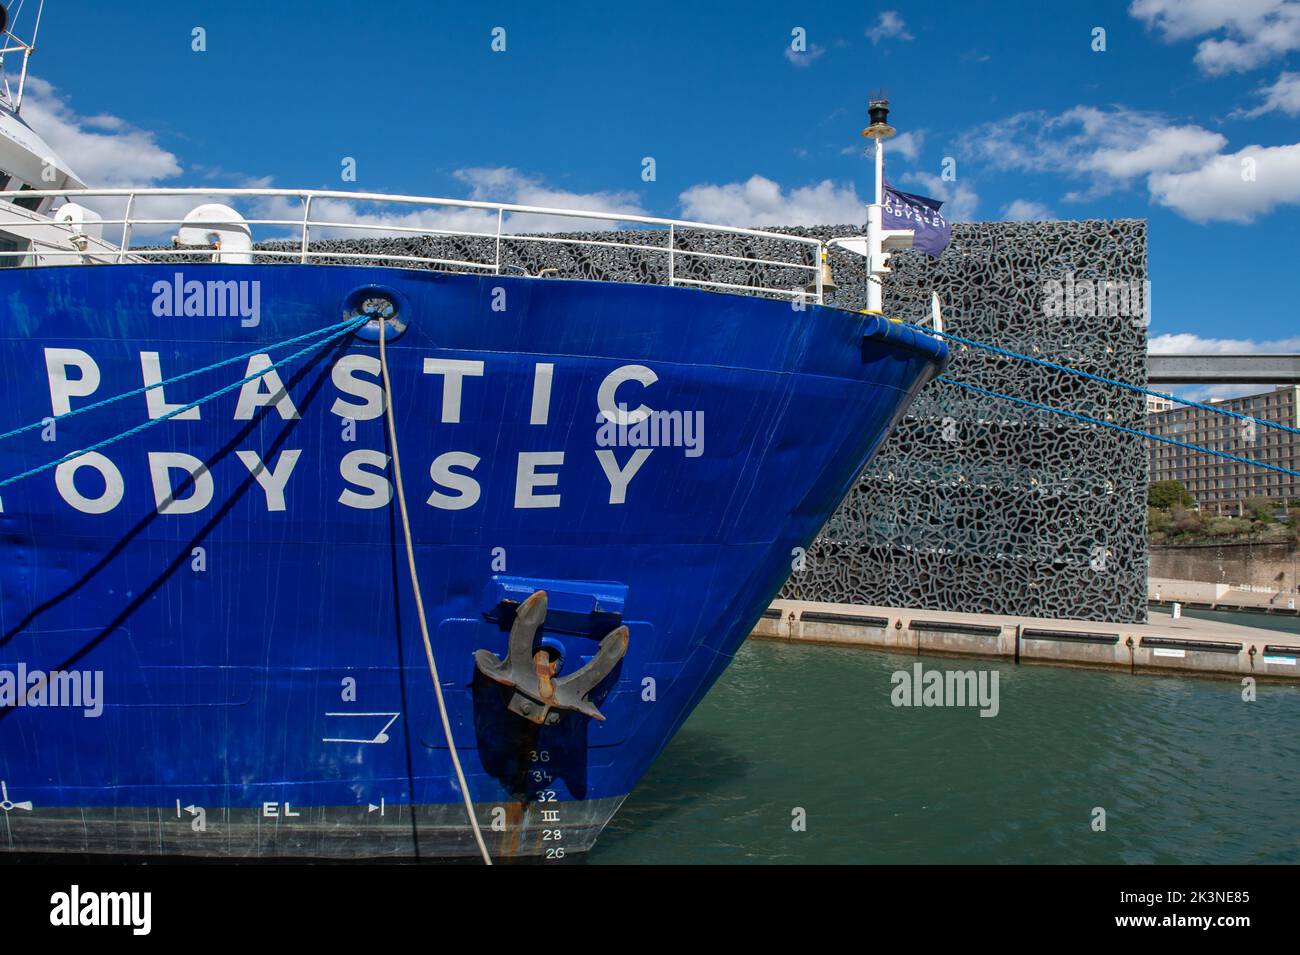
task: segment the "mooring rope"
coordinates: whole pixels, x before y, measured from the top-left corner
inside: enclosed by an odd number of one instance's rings
[[[342,328],[320,341],[299,350],[257,372],[160,416],[84,448],[69,453],[58,459],[36,467],[0,481],[0,489],[26,478],[55,468],[79,457],[117,443],[184,412],[197,407],[263,376],[351,332],[370,320],[367,315],[346,321]],[[252,353],[258,354],[287,343],[302,340],[300,336]]]
[[[1286,468],[1150,433],[1092,417],[1005,394],[943,376],[936,380],[991,397],[1006,400],[1020,405],[1070,418],[1106,428],[1238,462],[1293,476],[1300,477],[1300,472]]]
[[[271,350],[329,333],[326,337],[291,354],[250,375],[148,421],[56,459],[0,481],[0,488],[54,468],[84,455],[115,444],[186,411],[199,407],[358,329],[371,320],[369,315],[353,318],[185,373],[163,380],[156,384],[114,396],[56,417],[56,422],[234,363]],[[393,454],[394,476],[418,618],[441,719],[452,761],[477,846],[486,865],[492,863],[481,833],[453,737],[432,648],[416,565],[408,511],[402,482],[398,446],[392,408],[392,392],[386,357],[385,336],[386,322],[380,317],[379,348],[386,414]],[[45,420],[0,434],[0,440],[45,426]]]
[[[262,346],[254,350],[187,372],[165,379],[153,384],[101,400],[77,409],[14,429],[0,435],[0,440],[43,427],[50,421],[57,423],[78,415],[101,408],[119,401],[161,388],[252,357],[265,352],[319,336],[334,330],[349,330],[357,326],[356,318],[350,318],[334,325],[326,326],[269,346]]]
[[[392,390],[386,357],[386,318],[379,315],[379,351],[386,420],[392,452],[394,481],[402,525],[411,584],[426,657],[434,688],[439,713],[449,752],[474,838],[485,865],[492,865],[491,857],[484,842],[467,783],[455,744],[434,655],[420,586],[407,504],[404,492],[393,409]]]
[[[1068,374],[1149,396],[1167,400],[1241,420],[1249,421],[1262,426],[1300,435],[1300,429],[1280,423],[1254,417],[1211,405],[1152,390],[1125,382],[1005,349],[986,343],[960,337],[946,332],[898,319],[890,320],[918,331],[1006,357],[1023,361]]]

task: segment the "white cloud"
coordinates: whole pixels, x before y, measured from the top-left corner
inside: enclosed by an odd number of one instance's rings
[[[490,210],[455,207],[419,206],[367,202],[333,198],[314,198],[311,207],[311,219],[319,223],[346,223],[360,228],[325,225],[312,225],[311,241],[327,239],[354,239],[426,234],[442,231],[460,233],[496,234],[497,214]],[[249,218],[291,221],[302,217],[303,205],[292,195],[253,198],[241,211]],[[297,228],[253,225],[256,239],[296,238],[301,234]],[[394,229],[413,229],[419,231],[399,233]],[[507,217],[505,230],[510,231],[510,221]]]
[[[837,185],[829,180],[784,192],[778,183],[759,175],[753,175],[746,182],[721,185],[702,184],[690,187],[679,195],[684,216],[690,219],[717,224],[744,227],[862,223],[865,219],[865,203],[858,195],[853,184]]]
[[[1017,198],[1003,208],[1001,215],[1004,220],[1013,221],[1041,221],[1054,219],[1055,215],[1051,209],[1042,203],[1021,198]]]
[[[91,188],[155,187],[183,172],[177,156],[159,146],[153,134],[111,114],[79,115],[55,87],[34,75],[28,78],[22,115]],[[312,238],[357,238],[393,235],[393,228],[496,233],[496,213],[489,210],[368,203],[342,199],[316,199],[312,207],[312,220],[352,223],[366,228],[313,227]],[[469,187],[470,199],[585,211],[645,215],[636,194],[628,191],[579,193],[556,188],[512,168],[460,169],[454,176]],[[201,203],[216,202],[233,206],[249,219],[300,219],[302,203],[293,197],[240,198],[196,194],[137,198],[133,217],[178,220]],[[576,231],[620,228],[620,222],[530,214],[507,214],[503,223],[507,232]],[[85,201],[105,218],[122,218],[125,200],[102,198]],[[159,240],[177,231],[176,224],[134,228],[135,240]],[[286,226],[254,226],[255,236],[263,240],[297,233]],[[239,185],[251,188],[273,187],[271,177],[245,178]]]
[[[1150,176],[1149,187],[1153,200],[1196,222],[1223,221],[1247,223],[1281,205],[1300,204],[1300,144],[1272,147],[1248,146],[1235,153],[1215,156],[1194,170],[1174,173],[1161,173]],[[1253,176],[1249,175],[1249,163],[1253,163]]]
[[[1280,205],[1300,203],[1300,144],[1269,147],[1249,146],[1231,153],[1224,152],[1226,137],[1195,125],[1173,123],[1158,115],[1115,107],[1105,110],[1088,106],[1078,106],[1059,114],[1031,112],[1017,114],[963,138],[963,150],[1001,170],[1064,174],[1084,180],[1087,187],[1065,193],[1064,201],[1085,201],[1143,180],[1152,201],[1196,222],[1221,221],[1248,222]]]
[[[312,221],[347,223],[361,228],[348,228],[324,225],[312,227],[312,239],[368,238],[438,232],[496,234],[497,214],[494,210],[451,206],[422,206],[333,198],[314,198],[311,211]],[[470,200],[614,214],[646,215],[633,192],[575,193],[550,186],[540,179],[507,167],[480,167],[457,170],[453,176],[468,187]],[[504,233],[569,232],[619,229],[627,224],[615,221],[534,213],[507,213],[502,222]],[[247,211],[250,218],[293,220],[302,217],[302,204],[292,196],[273,196],[250,201]],[[269,178],[244,182],[248,187],[271,187]],[[298,234],[296,230],[280,230],[275,237]]]
[[[71,167],[88,186],[99,188],[148,187],[181,173],[181,165],[175,155],[159,146],[153,134],[135,127],[124,120],[110,115],[83,116],[77,113],[55,87],[36,76],[28,76],[21,115]]]
[[[1292,116],[1300,116],[1300,73],[1283,72],[1273,84],[1263,87],[1259,91],[1265,101],[1251,110],[1234,112],[1233,116],[1243,116],[1250,119],[1270,112],[1279,111]]]
[[[865,34],[871,41],[875,45],[885,39],[895,38],[904,41],[910,41],[915,38],[906,29],[904,21],[897,11],[889,10],[880,13],[875,26],[866,30]]]
[[[496,235],[497,213],[492,209],[410,204],[319,197],[312,200],[311,217],[315,223],[344,223],[348,226],[321,224],[311,226],[311,240],[398,237],[442,232]],[[468,187],[470,200],[617,214],[645,215],[634,194],[618,192],[575,193],[549,186],[539,179],[507,167],[458,169],[454,176]],[[304,209],[296,196],[239,197],[186,195],[137,198],[134,213],[136,217],[177,220],[203,202],[216,202],[231,206],[252,223],[255,240],[298,239],[301,230],[292,226],[261,224],[251,220],[301,220]],[[618,229],[628,224],[610,220],[529,213],[507,213],[502,221],[504,233],[568,232]],[[135,238],[157,241],[176,233],[177,225],[135,228]],[[122,202],[107,199],[88,202],[107,218],[121,218]],[[247,178],[237,184],[245,188],[275,188],[271,177]]]
[[[1300,336],[1270,340],[1207,338],[1191,333],[1175,333],[1155,336],[1148,341],[1148,354],[1218,354],[1283,353],[1300,351]]]
[[[901,133],[888,140],[886,148],[887,152],[896,152],[909,161],[916,161],[923,147],[926,134],[924,129]]]
[[[649,215],[642,207],[636,193],[629,191],[602,191],[578,193],[549,186],[540,179],[509,167],[461,169],[455,172],[454,177],[470,187],[469,199],[542,207],[639,216]],[[582,231],[620,228],[619,224],[599,219],[585,219],[520,213],[507,216],[510,231]]]
[[[1089,181],[1089,189],[1065,196],[1070,201],[1103,195],[1146,174],[1194,169],[1221,150],[1227,141],[1222,135],[1194,125],[1176,125],[1157,115],[1117,107],[1106,110],[1089,106],[1077,106],[1056,115],[1038,111],[1019,113],[963,138],[963,150],[1003,170],[1073,174]]]
[[[399,235],[394,229],[406,227],[425,233],[439,230],[496,234],[496,213],[490,210],[368,202],[317,197],[312,201],[311,216],[313,223],[347,223],[358,228],[322,224],[311,226],[311,240],[388,237]],[[249,222],[255,241],[298,240],[301,234],[297,226],[274,224],[263,220],[298,222],[303,218],[303,204],[295,195],[233,196],[216,193],[188,192],[180,194],[136,196],[132,206],[132,220],[158,220],[156,224],[133,224],[132,245],[166,245],[177,232],[185,216],[201,205],[212,203],[230,207]],[[122,219],[126,211],[127,197],[90,197],[77,199],[107,220]],[[271,177],[243,178],[229,183],[236,188],[267,189],[276,187]],[[121,225],[105,226],[104,237],[114,243],[120,241]],[[508,232],[514,224],[509,215],[504,221]],[[141,185],[132,180],[122,186]]]
[[[1129,9],[1131,15],[1145,22],[1148,27],[1159,30],[1170,40],[1183,40],[1225,29],[1246,33],[1259,30],[1270,17],[1276,16],[1282,8],[1294,5],[1290,0],[1234,0],[1230,3],[1220,0],[1133,0]]]
[[[1130,14],[1161,33],[1167,41],[1177,41],[1206,36],[1198,45],[1194,60],[1204,72],[1213,75],[1250,70],[1300,48],[1300,3],[1295,0],[1152,0],[1133,0],[1129,8]]]
[[[1227,142],[1221,134],[1210,132],[1198,126],[1152,126],[1142,131],[1130,141],[1119,143],[1110,142],[1080,158],[1080,168],[1117,179],[1124,180],[1158,171],[1177,169],[1217,151]]]
[[[1248,385],[1210,385],[1178,386],[1168,389],[1168,393],[1188,400],[1208,403],[1214,400],[1240,397],[1270,392],[1273,390],[1272,386],[1261,384],[1250,384]]]
[[[825,48],[813,42],[805,51],[796,51],[790,45],[785,46],[784,55],[788,62],[797,67],[808,67],[825,53]]]
[[[958,222],[971,221],[979,204],[979,197],[973,188],[964,182],[947,182],[937,175],[919,172],[906,174],[900,179],[901,184],[918,186],[924,194],[944,202],[942,213],[948,222]]]
[[[887,158],[895,152],[908,161],[915,161],[923,150],[926,137],[926,130],[920,129],[899,134],[888,140],[886,148]],[[874,147],[869,140],[858,139],[856,143],[845,146],[839,151],[841,155],[865,156],[869,158],[874,156]]]

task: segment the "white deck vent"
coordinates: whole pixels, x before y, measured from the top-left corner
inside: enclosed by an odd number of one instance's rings
[[[186,215],[177,235],[172,238],[175,246],[183,248],[208,248],[213,250],[211,261],[238,264],[251,264],[253,260],[251,230],[242,216],[231,207],[216,203],[206,203],[197,207]]]
[[[68,227],[71,232],[71,240],[74,245],[84,251],[89,241],[101,242],[103,229],[102,217],[94,211],[77,203],[67,202],[54,213],[55,221]]]

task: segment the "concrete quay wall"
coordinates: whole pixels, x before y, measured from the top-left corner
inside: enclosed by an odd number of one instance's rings
[[[1300,620],[1294,633],[1225,624],[1153,611],[1148,624],[1119,624],[891,608],[778,600],[766,611],[752,632],[751,638],[853,646],[910,654],[1000,659],[1018,663],[1058,665],[1223,678],[1251,677],[1300,683]]]

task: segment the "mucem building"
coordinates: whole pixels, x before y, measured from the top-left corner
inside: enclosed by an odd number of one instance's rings
[[[860,478],[783,590],[781,597],[861,605],[1131,622],[1146,621],[1146,496],[1149,452],[1142,438],[975,392],[941,380],[930,384]],[[895,255],[884,292],[890,316],[928,325],[931,290],[942,297],[945,330],[957,336],[1145,387],[1146,378],[1146,228],[1141,220],[955,224],[952,243],[938,261],[916,252]],[[1136,393],[956,343],[947,378],[1030,402],[1133,428],[1143,428],[1145,399]],[[835,304],[860,308],[862,270],[847,263],[835,272],[841,287]]]
[[[936,380],[922,393],[809,550],[780,594],[785,598],[863,605],[1132,622],[1145,621],[1147,562],[1145,523],[1148,450],[1140,438]],[[889,316],[928,325],[932,291],[943,301],[945,330],[955,335],[1133,384],[1146,385],[1146,224],[1140,220],[954,224],[952,242],[939,260],[917,252],[895,253],[884,291]],[[971,347],[956,345],[946,379],[1127,427],[1142,428],[1146,406],[1142,395]],[[667,284],[668,256],[645,247],[669,245],[667,232],[641,229],[552,235],[642,248],[501,240],[503,273]],[[728,262],[728,254],[777,261],[783,251],[758,238],[704,231],[676,232],[673,249],[708,253],[709,257],[677,256],[673,278],[794,288],[808,281],[808,272],[774,267],[762,277],[750,274],[759,265]],[[465,262],[491,262],[496,252],[492,236],[410,236],[312,241],[313,251],[367,252],[381,265],[387,255],[432,257]],[[828,303],[855,310],[866,307],[866,274],[862,258],[836,248],[831,258],[837,290],[826,295]],[[777,230],[826,238],[864,234],[862,225]],[[260,249],[292,252],[297,243],[265,242]]]

